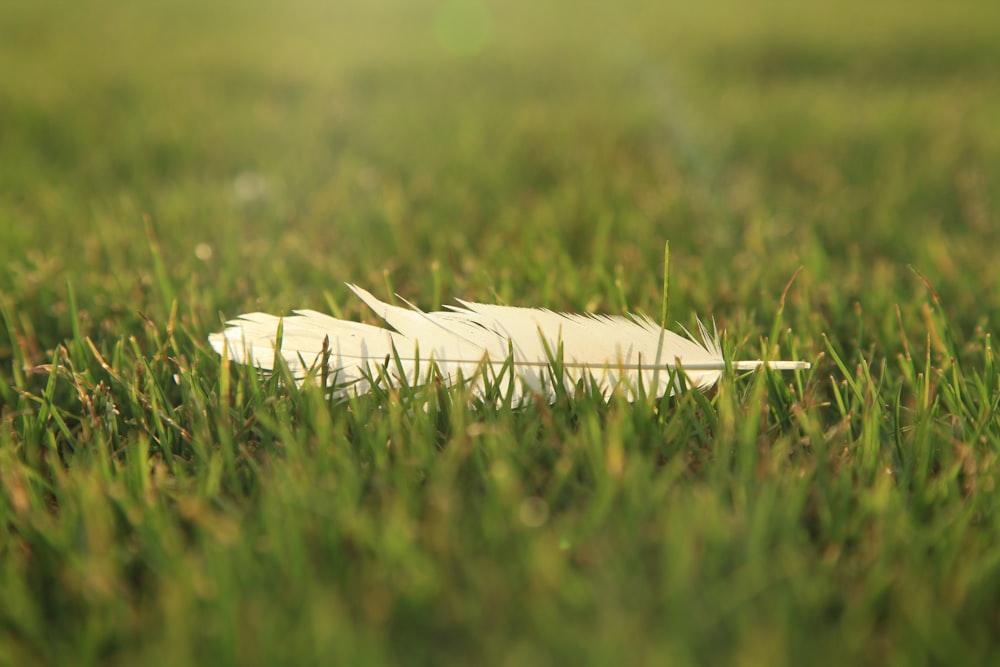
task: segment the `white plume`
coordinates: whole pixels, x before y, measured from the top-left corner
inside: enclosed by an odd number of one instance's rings
[[[393,329],[338,319],[312,310],[299,310],[284,319],[263,313],[248,313],[228,322],[225,331],[210,335],[209,342],[218,353],[266,372],[274,371],[277,352],[299,384],[309,378],[326,382],[335,399],[370,392],[372,383],[416,386],[439,380],[451,386],[462,379],[480,396],[488,380],[498,385],[503,396],[510,390],[516,405],[532,394],[554,399],[557,380],[571,391],[580,380],[596,382],[603,392],[625,391],[631,400],[641,391],[657,397],[678,391],[680,369],[688,386],[705,390],[717,382],[725,366],[717,332],[711,335],[699,321],[701,342],[663,329],[644,315],[623,316],[564,314],[541,309],[489,305],[462,301],[443,312],[428,312],[386,304],[358,286],[347,286]],[[810,364],[799,361],[735,361],[730,365],[737,370],[752,370],[764,365],[777,370],[807,369]],[[554,369],[553,359],[563,370],[561,379]]]

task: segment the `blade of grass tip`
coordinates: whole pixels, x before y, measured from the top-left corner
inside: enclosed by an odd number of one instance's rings
[[[829,379],[835,402],[837,406],[842,419],[846,419],[849,412],[846,401],[840,389],[841,384],[847,385],[850,380],[846,378],[840,383],[830,374]],[[841,369],[842,375],[845,373],[841,362],[835,353],[831,353],[835,361]],[[829,347],[831,344],[824,335],[824,340]],[[852,386],[852,394],[855,393]]]
[[[383,271],[383,279],[385,284],[387,297],[389,303],[395,306],[396,300],[396,293],[393,286],[390,273],[387,269]]]
[[[669,242],[666,240],[664,250],[664,259],[662,289],[662,300],[660,324],[662,328],[666,329],[669,297],[669,263],[670,259]]]
[[[719,420],[718,410],[713,406],[712,401],[709,396],[701,391],[693,391],[689,393],[692,401],[701,409],[702,413],[697,421],[698,429],[704,429],[704,437],[707,438],[709,431],[717,431]],[[718,392],[715,399],[718,400]]]
[[[74,289],[71,280],[67,279],[66,283],[67,289],[67,296],[70,321],[72,333],[72,341],[70,342],[71,352],[71,358],[76,360],[82,368],[85,366],[83,351],[83,347],[78,310],[77,302]]]
[[[615,276],[614,285],[619,303],[619,307],[623,313],[629,312],[628,302],[624,291],[623,268],[620,264],[615,267]]]
[[[932,348],[930,331],[928,331],[926,336],[925,355],[923,374],[924,382],[922,396],[922,408],[924,411],[928,410],[930,403],[931,373],[932,363],[931,356]]]
[[[177,352],[177,343],[175,338],[175,334],[178,317],[179,304],[176,298],[171,303],[171,305],[166,327],[166,335],[167,339],[164,344],[167,347]]]
[[[175,299],[173,290],[162,257],[159,243],[153,229],[151,216],[143,214],[143,220],[145,225],[148,243],[150,249],[156,280],[165,304],[172,304]]]
[[[798,395],[800,399],[805,396],[805,380],[804,380],[806,373],[802,371],[796,371],[793,376],[793,380],[798,391]],[[790,358],[795,359],[801,359],[803,355],[800,352],[798,346],[793,338],[790,353]],[[822,358],[823,353],[820,353],[814,361],[813,366],[818,367],[817,361]]]
[[[512,340],[508,339],[508,350],[507,357],[501,367],[500,373],[496,375],[495,380],[498,383],[502,382],[505,372],[507,377],[506,392],[504,398],[503,407],[504,411],[513,409],[513,399],[514,393],[517,387],[516,384],[518,382],[515,371],[515,360],[513,344]]]
[[[320,372],[321,386],[325,392],[330,387],[330,360],[331,356],[329,335],[325,335],[323,340],[320,358]]]
[[[739,473],[740,481],[745,483],[750,481],[758,464],[760,453],[757,444],[767,426],[767,412],[770,408],[767,396],[768,372],[753,374],[743,408],[746,412],[734,424],[735,437],[735,448],[731,451],[732,460],[736,466],[735,471]]]
[[[12,385],[8,384],[1,373],[0,375],[0,404],[7,405],[11,405],[15,403],[16,399],[16,394]]]
[[[959,353],[959,346],[939,296],[928,279],[911,265],[910,268],[922,283],[931,295],[932,309],[939,321],[940,330],[931,319],[929,315],[925,317],[928,331],[930,335],[929,342],[933,341],[947,356],[942,363],[951,366],[952,383],[960,397],[962,392],[959,388],[959,377],[962,371]]]
[[[903,394],[903,386],[901,382],[896,387],[894,399],[891,410],[894,423],[892,427],[892,433],[894,449],[893,450],[893,467],[897,470],[903,470],[906,461],[905,446],[903,439],[904,428],[903,427],[904,419],[902,414],[904,401]]]
[[[855,397],[859,402],[863,403],[864,399],[863,390],[854,374],[850,372],[842,358],[833,345],[832,341],[824,334],[821,334],[824,340],[824,343],[829,353],[842,374],[843,378],[851,389]]]
[[[675,392],[672,390],[677,388],[677,382],[678,372],[676,367],[667,366],[664,371],[667,375],[666,389],[662,395],[655,400],[656,405],[661,419],[667,414],[669,407],[671,401],[675,400]]]
[[[24,369],[26,365],[24,351],[19,343],[20,338],[16,334],[13,316],[5,295],[0,294],[0,315],[3,319],[12,348],[12,360],[11,367],[14,383],[14,387],[22,391],[27,391]],[[14,401],[13,397],[4,395],[4,399],[10,404]]]
[[[219,394],[218,398],[220,411],[220,415],[224,415],[229,408],[231,379],[231,365],[229,355],[229,349],[230,342],[228,338],[223,337],[223,348],[220,362],[219,383]]]
[[[276,332],[274,352],[276,360],[279,357],[282,349],[283,341],[284,320],[282,315],[279,319]]]
[[[432,262],[431,267],[433,292],[432,297],[432,306],[434,310],[438,310],[441,308],[442,296],[442,279],[441,275],[440,262],[436,260]]]
[[[660,324],[661,330],[658,339],[657,349],[654,364],[654,371],[652,381],[653,388],[659,387],[659,375],[661,371],[662,363],[662,350],[665,337],[668,310],[669,290],[669,240],[665,242],[664,253],[664,258],[661,313]]]
[[[55,395],[57,380],[60,370],[60,361],[66,353],[65,349],[61,346],[54,352],[51,370],[43,396],[45,409],[39,411],[39,423],[44,426],[43,414],[46,422],[50,417],[64,437],[71,451],[77,451],[76,439],[61,415],[58,407],[55,403]],[[54,455],[59,453],[53,450]],[[49,441],[54,444],[54,439]]]
[[[120,385],[124,385],[125,381],[121,377],[113,365],[109,364],[93,342],[88,336],[84,341],[89,349],[92,357],[109,377],[110,380]],[[120,350],[121,344],[121,340],[116,346],[116,350]],[[120,359],[118,363],[120,365]]]
[[[153,371],[149,364],[143,360],[141,364],[147,378],[143,381],[143,394],[137,394],[147,411],[149,422],[152,426],[156,440],[166,457],[166,452],[174,453],[174,432],[179,433],[184,440],[190,441],[191,437],[187,433],[173,418],[168,412],[170,408],[169,404],[162,395],[154,377]]]
[[[332,314],[336,318],[341,319],[345,319],[341,308],[333,297],[332,293],[328,291],[323,292],[324,299]]]
[[[412,394],[412,390],[421,385],[420,370],[420,361],[419,344],[416,340],[414,344],[412,381],[408,378],[401,358],[395,345],[392,348],[392,359],[398,376],[397,385],[400,390],[404,391],[408,394]]]
[[[996,376],[995,360],[991,334],[987,333],[984,340],[984,370],[980,384],[985,398],[996,384],[995,380]],[[1000,400],[1000,396],[997,396],[994,405],[997,405]]]
[[[900,334],[900,338],[904,354],[904,358],[908,364],[912,367],[912,358],[908,341],[902,319],[901,309],[898,302],[895,307],[895,312]]]
[[[788,281],[785,286],[781,295],[776,313],[774,319],[770,336],[771,345],[777,345],[778,338],[783,320],[783,314],[787,296],[793,284],[805,267],[799,266]]]
[[[37,400],[40,406],[36,416],[38,426],[42,428],[46,428],[48,417],[53,405],[52,400],[55,390],[56,377],[59,369],[60,354],[58,347],[53,354],[53,358],[51,364],[49,365],[45,388]]]
[[[553,390],[557,400],[563,400],[567,394],[564,382],[565,372],[563,361],[563,346],[561,338],[557,341],[557,347],[554,354],[550,344],[545,336],[541,335],[541,331],[539,331],[540,339],[548,361],[547,371],[553,384]]]

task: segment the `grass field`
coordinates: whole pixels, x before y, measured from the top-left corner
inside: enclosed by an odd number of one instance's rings
[[[414,664],[885,665],[1000,664],[1000,373],[992,335],[1000,319],[1000,7],[995,1],[802,3],[552,2],[458,0],[70,2],[0,3],[0,665],[363,665]],[[690,327],[696,315],[717,318],[733,358],[775,356],[813,361],[809,372],[727,376],[714,391],[632,404],[587,393],[513,411],[468,404],[460,392],[400,392],[331,406],[317,390],[296,391],[219,362],[205,341],[224,319],[252,309],[281,313],[302,306],[372,321],[342,285],[347,280],[433,308],[456,297],[573,311],[661,313],[665,242],[670,241],[669,319]]]

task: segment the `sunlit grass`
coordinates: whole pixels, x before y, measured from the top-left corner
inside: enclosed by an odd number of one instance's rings
[[[1000,192],[999,17],[994,3],[849,3],[841,9],[767,2],[700,10],[673,3],[626,8],[576,3],[211,3],[139,4],[104,0],[77,6],[22,3],[0,9],[0,620],[0,664],[633,664],[990,664],[998,660],[1000,380],[992,337],[1000,311],[996,192]],[[586,388],[517,409],[434,387],[387,390],[343,403],[218,360],[205,337],[241,311],[313,308],[345,317],[368,318],[342,285],[345,280],[434,309],[455,297],[576,311],[664,313],[664,243],[670,240],[668,323],[713,317],[729,331],[723,345],[731,358],[802,358],[814,363],[809,372],[727,375],[712,392],[630,403]],[[464,15],[475,18],[475,41],[456,32]]]

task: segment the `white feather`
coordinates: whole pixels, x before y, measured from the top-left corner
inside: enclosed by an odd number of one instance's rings
[[[642,391],[656,397],[679,390],[681,369],[687,385],[704,390],[714,385],[726,367],[717,332],[711,335],[699,321],[701,342],[663,329],[647,317],[567,314],[541,309],[500,306],[461,301],[442,312],[424,312],[414,307],[402,308],[381,301],[361,287],[347,286],[393,330],[335,318],[312,310],[297,310],[293,316],[281,318],[262,313],[248,313],[228,322],[225,331],[210,335],[209,342],[218,353],[266,372],[274,371],[276,351],[297,381],[325,378],[335,399],[370,392],[372,381],[393,385],[415,386],[439,380],[451,385],[462,379],[480,396],[488,379],[498,382],[503,395],[510,389],[515,405],[534,393],[553,399],[557,380],[570,390],[581,380],[596,382],[604,393],[622,389],[631,400]],[[764,365],[777,370],[808,369],[809,363],[798,361],[765,362],[756,360],[731,362],[735,370],[752,370]],[[561,361],[562,379],[553,370],[553,360]]]

